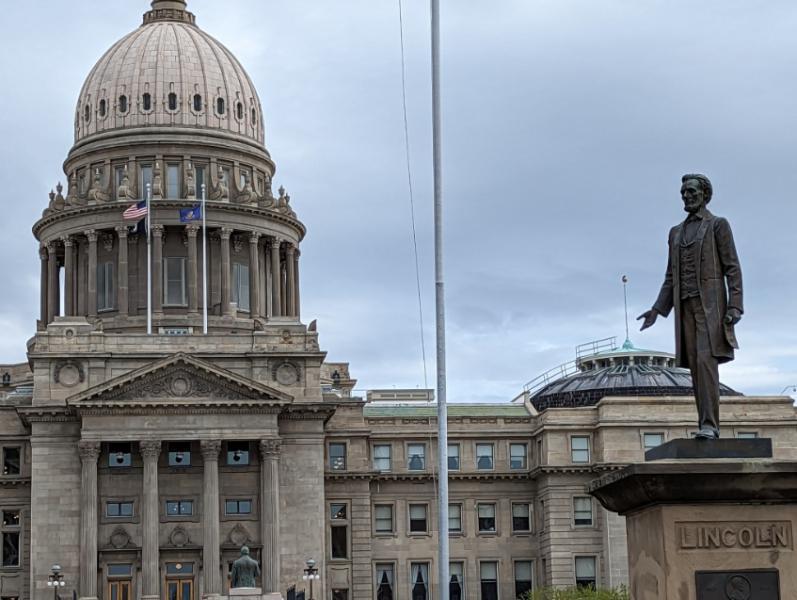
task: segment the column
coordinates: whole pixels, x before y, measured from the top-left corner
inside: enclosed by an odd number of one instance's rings
[[[195,314],[198,313],[198,275],[197,252],[197,234],[199,230],[199,226],[195,224],[190,224],[185,227],[188,243],[188,305],[189,313]]]
[[[40,283],[40,319],[42,327],[46,327],[48,320],[48,251],[46,245],[42,245],[39,250],[40,262],[41,262]]]
[[[127,315],[129,311],[129,278],[128,267],[129,263],[128,246],[128,228],[125,226],[116,227],[118,239],[117,298],[117,305],[119,316]]]
[[[270,243],[272,287],[272,316],[281,316],[281,279],[280,256],[280,251],[281,239],[274,237]]]
[[[159,505],[158,482],[158,461],[161,450],[161,441],[143,441],[139,443],[144,465],[143,475],[142,508],[143,537],[142,550],[142,587],[141,596],[142,600],[159,600],[160,592],[159,557]]]
[[[141,246],[139,242],[141,235],[135,234],[128,237],[128,269],[132,271],[132,278],[133,284],[132,289],[128,288],[128,315],[137,315],[141,297],[139,272],[140,266],[139,254],[141,250]]]
[[[231,315],[230,309],[231,295],[231,274],[230,251],[230,237],[233,231],[231,228],[221,228],[220,232],[221,244],[221,316]]]
[[[260,272],[259,265],[259,255],[258,251],[260,234],[256,232],[250,232],[249,237],[250,259],[249,266],[249,291],[250,317],[254,319],[260,316],[260,297],[259,276]]]
[[[162,315],[163,294],[162,290],[163,274],[163,243],[164,225],[152,225],[152,255],[153,259],[152,270],[152,309],[153,313]]]
[[[300,288],[299,265],[300,251],[297,247],[296,250],[294,260],[294,315],[298,320],[301,316],[300,305]]]
[[[52,322],[59,311],[58,307],[59,299],[57,253],[57,247],[55,242],[47,242],[48,262],[48,286],[47,319],[46,323],[48,324]]]
[[[64,246],[64,282],[65,286],[64,299],[64,316],[75,316],[74,297],[74,267],[75,267],[73,250],[74,242],[71,237],[65,236],[61,238]]]
[[[98,598],[97,589],[97,574],[98,566],[97,562],[98,498],[97,475],[97,462],[100,452],[100,443],[91,441],[79,441],[78,448],[81,460],[81,514],[80,537],[80,568],[79,597],[83,599],[94,599]]]
[[[295,246],[290,242],[286,247],[286,286],[287,290],[286,297],[286,315],[293,317],[295,316]]]
[[[262,570],[263,592],[266,594],[280,592],[280,555],[279,477],[280,439],[265,439],[260,441],[261,465],[261,487],[260,491],[261,505],[261,534],[263,549],[261,558]]]
[[[97,308],[97,243],[98,235],[96,230],[87,230],[85,233],[89,243],[88,252],[87,287],[88,317],[96,317],[98,313]]]
[[[280,276],[280,283],[282,292],[280,299],[280,311],[282,316],[288,316],[287,301],[287,269],[285,261],[281,261]]]
[[[220,553],[219,496],[218,459],[222,441],[216,440],[201,440],[200,445],[204,463],[203,470],[203,558],[204,592],[203,597],[217,597],[221,595]]]

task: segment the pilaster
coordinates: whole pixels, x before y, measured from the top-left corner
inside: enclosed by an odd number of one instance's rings
[[[218,461],[221,444],[221,440],[201,440],[200,445],[204,465],[203,470],[203,551],[204,598],[218,598],[221,593],[220,558],[219,493]]]
[[[161,442],[148,440],[139,443],[144,465],[143,474],[142,507],[143,538],[142,549],[142,587],[141,596],[142,600],[158,600],[160,595],[159,558],[159,506],[158,483],[158,461],[161,451]]]
[[[250,232],[249,237],[250,258],[249,267],[249,294],[250,316],[253,318],[260,316],[260,288],[258,284],[259,278],[259,254],[258,250],[260,233],[255,232]]]
[[[78,445],[81,462],[81,503],[80,548],[80,567],[79,598],[84,599],[94,599],[98,598],[97,589],[97,537],[98,515],[97,463],[100,452],[100,443],[93,441],[81,441]]]
[[[198,275],[197,252],[197,235],[199,230],[199,226],[195,224],[188,224],[185,229],[187,235],[188,251],[188,271],[187,275],[188,289],[188,307],[189,313],[198,313]]]
[[[120,315],[127,315],[129,311],[129,280],[128,267],[129,263],[128,248],[128,228],[125,226],[115,227],[118,238],[117,301],[117,307]]]
[[[221,252],[221,312],[222,316],[231,314],[230,304],[231,302],[231,273],[230,250],[230,238],[233,231],[231,228],[220,228]]]
[[[163,316],[163,293],[162,289],[163,275],[163,245],[164,225],[152,225],[152,254],[153,258],[152,271],[152,292],[153,296],[151,300],[153,313]]]
[[[98,313],[97,310],[97,245],[98,235],[96,230],[87,230],[85,233],[89,243],[88,250],[87,287],[88,317],[96,317]]]
[[[263,549],[261,560],[262,568],[263,592],[267,594],[280,591],[280,566],[281,554],[280,541],[279,488],[279,461],[282,442],[278,439],[264,439],[260,441],[261,465],[261,534]]]

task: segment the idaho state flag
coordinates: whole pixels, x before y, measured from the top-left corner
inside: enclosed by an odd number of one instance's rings
[[[202,218],[202,209],[201,204],[197,204],[190,208],[180,209],[180,222],[186,223],[203,219]]]

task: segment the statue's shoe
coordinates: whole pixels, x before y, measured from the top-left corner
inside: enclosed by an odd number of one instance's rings
[[[702,428],[695,434],[695,438],[700,439],[719,439],[719,433],[715,430],[707,428]]]

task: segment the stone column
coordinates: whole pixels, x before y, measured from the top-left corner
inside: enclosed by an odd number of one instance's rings
[[[188,279],[188,305],[189,313],[195,314],[198,313],[198,274],[197,247],[197,234],[199,230],[199,226],[195,224],[190,224],[185,227],[188,243]]]
[[[80,565],[79,598],[84,599],[94,599],[98,598],[97,587],[98,559],[97,541],[98,521],[98,499],[97,462],[100,452],[100,443],[92,441],[81,441],[78,445],[82,468],[81,473],[81,498],[80,555],[79,559]]]
[[[88,255],[87,287],[88,317],[96,317],[98,313],[97,308],[97,243],[98,235],[95,229],[84,232],[89,242]]]
[[[289,316],[287,298],[288,295],[287,290],[288,287],[287,282],[287,268],[286,261],[281,261],[280,278],[280,283],[282,292],[280,300],[281,304],[280,310],[282,316]]]
[[[301,314],[300,307],[300,287],[299,266],[300,250],[296,248],[294,263],[294,315],[298,320]]]
[[[260,272],[259,265],[259,253],[258,251],[260,234],[256,232],[250,232],[249,237],[250,256],[249,269],[249,291],[250,317],[254,319],[260,316],[260,297],[259,276]]]
[[[127,315],[129,311],[129,276],[128,267],[129,263],[128,234],[128,228],[125,226],[116,227],[118,239],[118,257],[117,280],[117,306],[119,315]]]
[[[68,236],[63,236],[62,240],[64,247],[64,282],[65,286],[64,297],[64,316],[75,316],[75,307],[74,302],[75,298],[74,279],[74,271],[75,267],[73,246],[74,242],[72,238]]]
[[[287,290],[286,297],[286,316],[294,317],[295,316],[295,246],[290,242],[286,247],[286,286]]]
[[[282,296],[281,287],[280,248],[282,241],[278,238],[273,238],[270,243],[272,286],[272,316],[281,316],[281,294]]]
[[[261,507],[261,534],[263,549],[261,558],[262,570],[263,592],[267,594],[280,591],[280,564],[281,550],[280,546],[279,483],[279,462],[281,441],[277,439],[265,439],[260,441],[261,465],[261,485],[260,489]]]
[[[204,590],[203,597],[219,597],[222,591],[221,586],[220,562],[219,487],[218,467],[219,453],[221,446],[221,440],[201,440],[200,445],[204,463],[203,472],[203,560]]]
[[[153,313],[162,315],[163,311],[163,293],[162,289],[163,279],[163,243],[164,225],[153,225],[151,228],[153,237],[151,242],[152,246],[152,258],[153,262],[152,267],[152,309]]]
[[[158,461],[161,450],[161,441],[143,441],[139,443],[144,465],[143,475],[142,508],[143,539],[142,548],[142,589],[141,596],[142,600],[159,600],[160,592],[159,553],[159,504],[158,481]]]
[[[48,281],[47,318],[46,323],[50,324],[58,313],[59,293],[58,282],[57,247],[55,242],[47,242],[48,262],[47,271]]]
[[[230,249],[230,237],[233,231],[231,228],[221,228],[220,232],[221,246],[221,312],[222,316],[231,314],[230,308],[231,296],[231,272]]]
[[[139,256],[142,245],[138,243],[141,237],[138,233],[128,236],[129,245],[128,250],[129,257],[128,264],[129,271],[132,269],[132,276],[133,286],[128,288],[128,315],[137,315],[140,302],[141,293],[140,288],[140,278],[139,274],[140,268],[140,263]],[[131,254],[133,258],[130,259]]]
[[[40,283],[40,319],[42,327],[46,327],[48,320],[48,251],[46,246],[42,245],[39,250],[40,262],[41,262]]]

